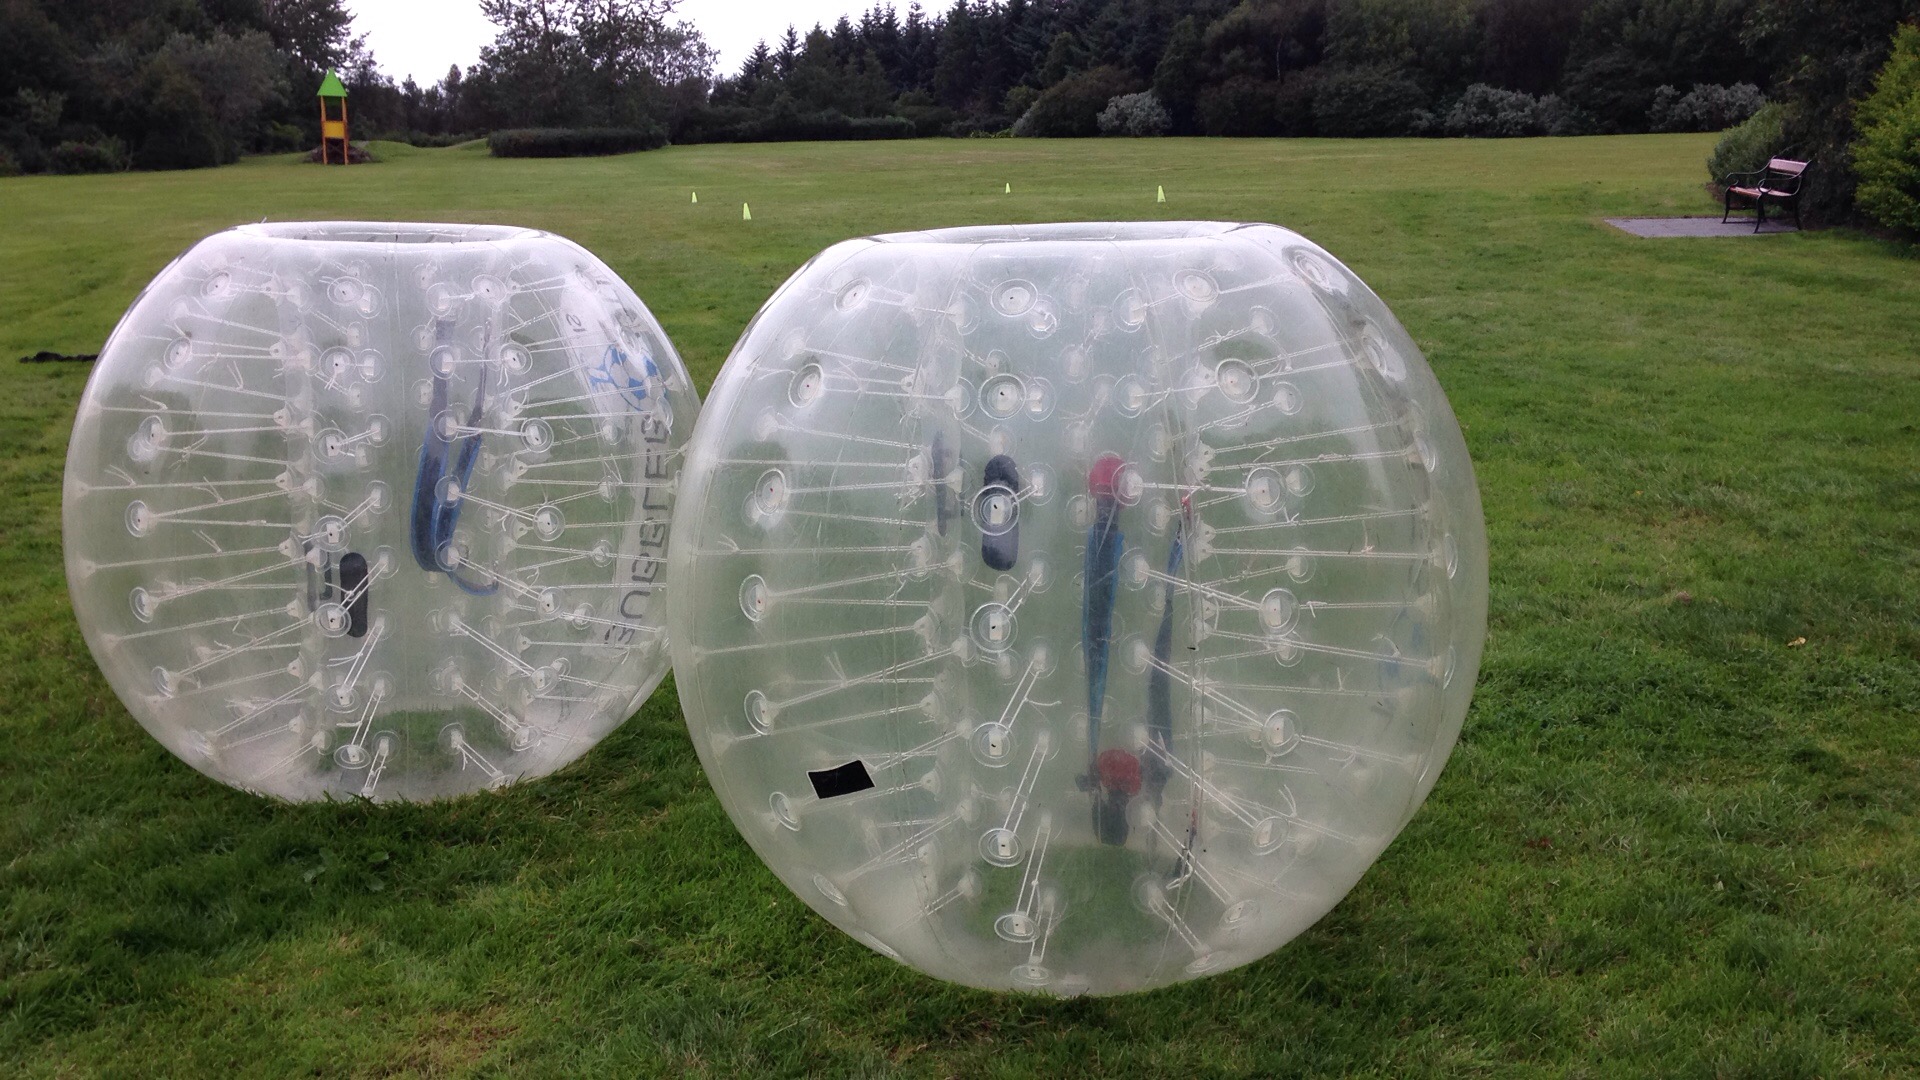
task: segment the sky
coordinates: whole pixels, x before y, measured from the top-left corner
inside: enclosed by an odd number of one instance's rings
[[[355,16],[353,33],[366,35],[379,66],[397,81],[410,75],[424,87],[440,80],[451,65],[469,66],[477,57],[481,47],[493,40],[493,28],[479,13],[478,0],[347,0]],[[720,55],[718,73],[732,73],[760,38],[774,39],[791,23],[804,32],[816,23],[830,25],[843,14],[853,14],[871,5],[870,0],[681,0],[675,17],[694,23]],[[904,9],[906,0],[896,0],[896,6]]]

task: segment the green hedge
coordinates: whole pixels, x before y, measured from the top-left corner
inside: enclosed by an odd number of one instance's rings
[[[683,144],[710,143],[911,139],[922,134],[915,119],[901,116],[851,117],[836,110],[800,111],[785,98],[765,113],[739,106],[704,108],[686,119],[676,133],[676,141]]]
[[[105,137],[89,141],[68,140],[60,143],[48,154],[47,167],[49,172],[64,174],[101,173],[124,171],[129,167],[128,155],[124,145],[117,138]]]
[[[1392,137],[1410,134],[1428,102],[1424,89],[1403,70],[1384,64],[1329,68],[1318,80],[1312,104],[1313,121],[1319,133],[1341,137]]]
[[[633,128],[552,128],[510,129],[493,132],[488,138],[489,150],[494,157],[569,157],[610,155],[657,149],[667,144],[665,129],[655,126]]]

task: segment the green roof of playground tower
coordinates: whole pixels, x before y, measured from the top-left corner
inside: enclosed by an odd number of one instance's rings
[[[333,70],[328,70],[325,75],[316,95],[322,98],[333,97],[344,98],[348,96],[346,89]]]

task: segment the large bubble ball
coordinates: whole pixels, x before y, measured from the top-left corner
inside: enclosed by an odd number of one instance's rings
[[[1466,446],[1434,374],[1378,297],[1323,249],[1277,226],[1175,223],[972,228],[871,238],[834,246],[804,268],[765,306],[724,367],[692,443],[671,554],[669,615],[679,691],[699,754],[726,810],[755,851],[809,906],[868,946],[931,974],[974,986],[1101,994],[1149,988],[1251,962],[1300,933],[1336,904],[1406,823],[1435,782],[1464,721],[1484,638],[1487,574],[1481,510]]]
[[[700,404],[681,362],[645,306],[613,272],[578,245],[544,232],[509,227],[375,223],[296,223],[239,227],[202,241],[165,269],[133,305],[109,340],[79,405],[64,480],[67,579],[85,639],[113,689],[147,731],[195,768],[234,787],[293,800],[341,797],[422,800],[479,790],[550,772],[576,758],[630,716],[668,670],[660,592],[679,456]]]

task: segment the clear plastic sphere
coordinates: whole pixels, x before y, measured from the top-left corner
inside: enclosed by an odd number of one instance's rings
[[[1407,822],[1447,761],[1468,705],[1484,638],[1487,577],[1483,521],[1467,449],[1441,389],[1420,353],[1377,296],[1325,250],[1275,226],[1179,223],[971,228],[850,241],[819,255],[770,300],[726,362],[688,452],[688,482],[672,541],[670,618],[679,692],[700,756],[725,808],[758,855],[813,909],[872,948],[934,975],[975,986],[1100,994],[1144,989],[1248,963],[1284,944],[1332,908]]]
[[[578,757],[631,715],[669,667],[658,594],[680,453],[700,404],[681,362],[645,306],[613,272],[578,245],[544,232],[510,227],[374,223],[296,223],[239,227],[202,241],[165,269],[137,300],[108,341],[79,406],[64,479],[65,556],[71,595],[88,645],[117,694],[148,732],[201,772],[242,789],[294,800],[339,797],[422,800],[474,791],[549,772]]]

